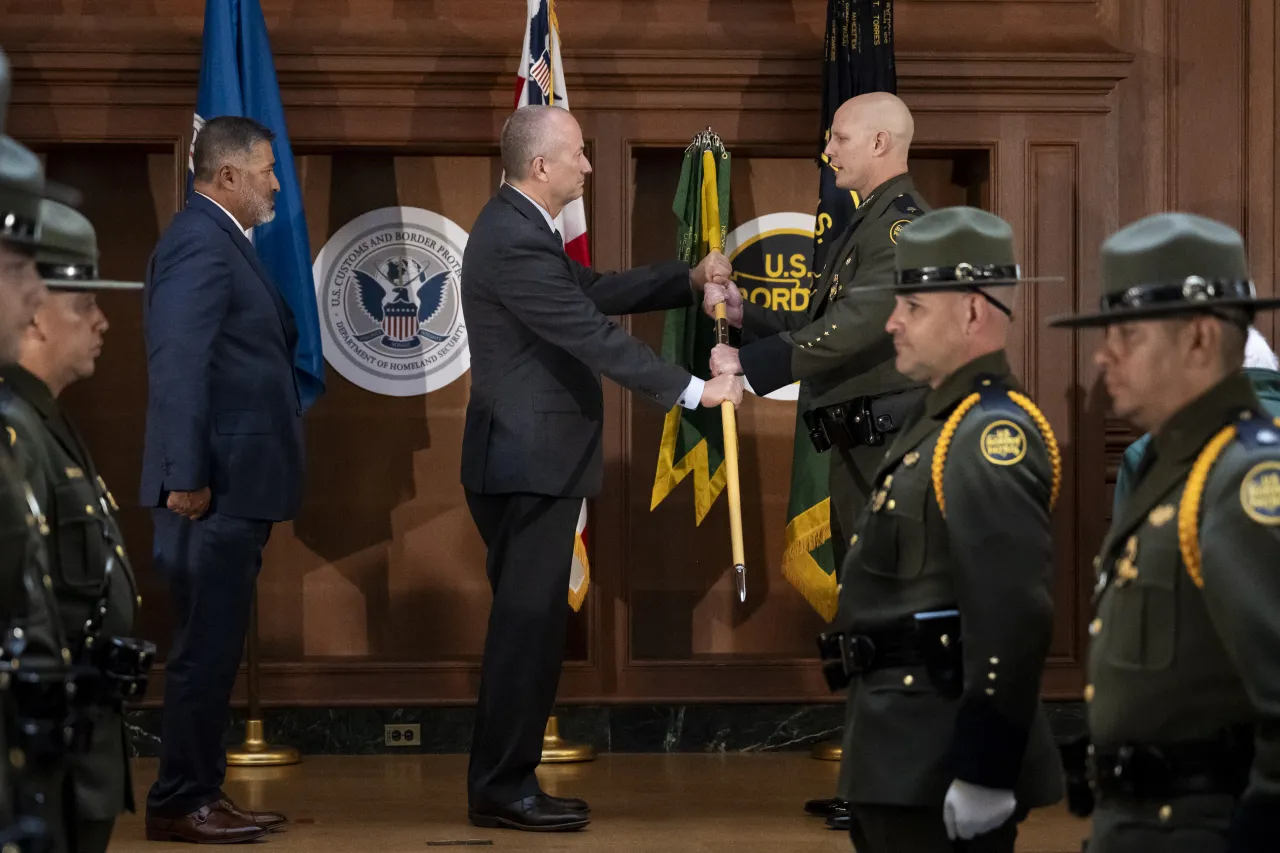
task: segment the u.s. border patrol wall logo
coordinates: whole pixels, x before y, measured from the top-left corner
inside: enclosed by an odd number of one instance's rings
[[[725,254],[733,264],[735,279],[745,299],[772,309],[804,311],[809,307],[815,216],[811,214],[786,212],[764,215],[741,225],[726,237]],[[766,395],[767,399],[798,400],[799,383],[794,383]]]
[[[437,390],[456,380],[469,369],[470,360],[459,289],[462,258],[468,235],[462,228],[440,214],[413,207],[388,207],[366,213],[347,223],[324,245],[313,266],[323,330],[323,348],[326,361],[345,378],[369,391],[390,396],[414,396]]]

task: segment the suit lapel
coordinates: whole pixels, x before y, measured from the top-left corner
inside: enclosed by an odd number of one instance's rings
[[[233,243],[253,269],[275,306],[289,349],[293,350],[297,337],[296,323],[292,311],[281,295],[272,278],[262,263],[253,244],[223,210],[202,195],[195,193],[189,202],[189,206],[199,209],[212,219],[217,225],[229,235]]]
[[[827,266],[818,280],[817,285],[810,301],[808,315],[812,320],[820,315],[827,302],[832,279],[845,267],[845,261],[853,252],[857,228],[865,214],[860,219],[861,207],[842,236],[836,251],[831,255]]]

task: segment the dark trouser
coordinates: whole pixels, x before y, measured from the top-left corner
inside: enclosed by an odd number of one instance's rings
[[[856,853],[1013,853],[1017,834],[1017,819],[1012,819],[994,831],[969,840],[952,841],[948,838],[942,814],[942,806],[932,807],[869,805],[855,803],[852,807],[853,825],[851,836]]]
[[[1224,853],[1228,850],[1232,824],[1236,807],[1236,799],[1230,795],[1207,794],[1152,800],[1115,800],[1104,797],[1100,799],[1092,816],[1092,833],[1087,849],[1089,853]]]
[[[504,805],[541,792],[535,771],[540,762],[543,734],[554,702],[562,665],[568,612],[568,588],[575,530],[582,500],[528,494],[486,495],[466,492],[470,513],[487,547],[487,574],[494,593],[484,651],[468,775],[468,800],[472,808]]]
[[[238,518],[214,513],[195,523],[162,508],[154,510],[154,565],[168,580],[175,616],[175,639],[167,661],[159,777],[149,793],[147,812],[160,817],[179,817],[221,798],[226,762],[223,734],[227,724],[230,696],[242,656],[255,584],[261,565],[261,552],[269,537],[271,522]]]
[[[68,833],[71,845],[69,849],[77,853],[106,853],[115,823],[115,819],[102,821],[77,820],[68,827]]]

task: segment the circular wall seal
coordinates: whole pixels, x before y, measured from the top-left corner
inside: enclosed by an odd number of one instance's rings
[[[806,310],[810,297],[811,271],[815,215],[795,212],[784,212],[764,215],[741,225],[726,237],[724,252],[734,266],[734,278],[747,299],[769,308],[791,310]],[[799,385],[798,381],[764,396],[768,399],[794,401],[798,399]]]
[[[388,207],[365,213],[340,228],[320,251],[313,266],[326,361],[346,379],[371,392],[391,396],[415,396],[443,388],[469,370],[470,358],[460,296],[460,271],[468,234],[449,218],[415,207]]]

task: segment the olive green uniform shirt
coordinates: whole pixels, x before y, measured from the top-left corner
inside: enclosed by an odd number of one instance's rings
[[[1234,373],[1176,414],[1155,434],[1097,558],[1096,620],[1091,624],[1086,695],[1090,733],[1097,752],[1109,755],[1125,744],[1159,745],[1211,739],[1232,726],[1254,727],[1255,754],[1242,808],[1234,818],[1232,804],[1213,797],[1191,797],[1172,803],[1099,802],[1091,851],[1188,849],[1225,851],[1229,831],[1269,836],[1268,847],[1236,846],[1233,850],[1280,849],[1280,434],[1243,373]],[[1236,430],[1204,478],[1198,501],[1186,499],[1191,472],[1203,449],[1232,424]],[[1184,557],[1179,534],[1192,540],[1190,565]],[[1184,846],[1149,846],[1154,837]]]
[[[13,450],[47,518],[50,572],[63,632],[77,654],[85,639],[85,625],[101,602],[107,607],[100,629],[105,636],[132,637],[139,603],[136,582],[123,545],[123,536],[115,515],[118,509],[80,437],[45,384],[20,366],[1,367],[0,416],[16,436]],[[89,712],[95,724],[90,752],[70,755],[67,767],[75,793],[77,818],[84,820],[111,820],[124,809],[134,809],[126,734],[121,709],[98,707]]]
[[[857,632],[900,623],[918,613],[958,609],[961,635],[940,640],[945,644],[961,643],[962,687],[945,696],[923,666],[881,668],[853,680],[848,698],[840,794],[853,803],[940,807],[953,779],[1015,792],[1023,807],[1047,806],[1062,797],[1061,765],[1038,694],[1052,631],[1050,506],[1055,478],[1051,445],[1034,418],[1008,395],[1016,387],[1003,350],[976,359],[939,384],[904,428],[875,473],[875,492],[862,516],[843,569],[838,627]],[[961,405],[967,409],[951,433],[946,425]],[[940,494],[933,471],[942,457]]]

